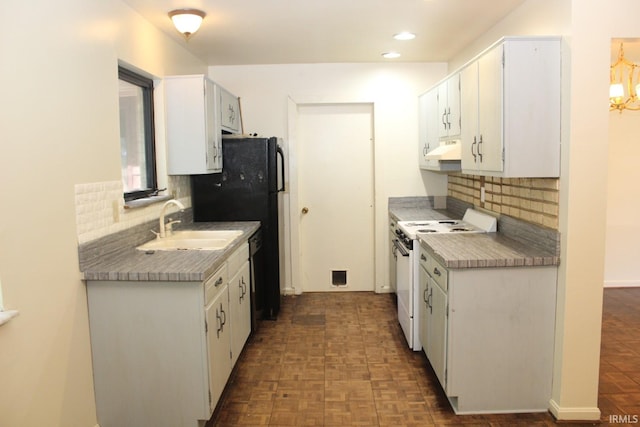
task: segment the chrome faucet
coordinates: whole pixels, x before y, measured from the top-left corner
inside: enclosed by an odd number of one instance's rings
[[[169,205],[174,204],[182,211],[185,209],[185,206],[179,201],[175,199],[172,199],[165,202],[161,210],[159,221],[159,237],[162,238],[166,237],[165,213],[165,212]],[[175,223],[180,221],[173,221],[170,223]]]

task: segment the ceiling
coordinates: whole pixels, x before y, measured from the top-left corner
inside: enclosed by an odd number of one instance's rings
[[[235,65],[258,64],[365,62],[398,61],[407,62],[447,62],[469,43],[488,30],[526,0],[123,0],[130,6],[209,65]],[[171,9],[198,8],[207,14],[199,31],[187,42],[175,29],[167,14]],[[396,41],[392,36],[402,30],[416,33],[416,39],[409,41]],[[395,50],[403,56],[394,60],[383,59],[381,53]]]

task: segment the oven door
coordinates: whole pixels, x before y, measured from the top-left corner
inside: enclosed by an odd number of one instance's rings
[[[406,338],[408,344],[411,348],[413,345],[413,329],[412,312],[411,308],[413,303],[412,299],[412,285],[411,268],[412,264],[411,255],[413,251],[408,250],[401,241],[394,239],[394,245],[397,253],[396,266],[396,286],[398,315],[398,319]]]

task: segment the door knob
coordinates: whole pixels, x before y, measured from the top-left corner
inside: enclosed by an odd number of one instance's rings
[[[301,211],[303,215],[304,214],[306,214],[310,211],[309,210],[307,207],[303,207]]]

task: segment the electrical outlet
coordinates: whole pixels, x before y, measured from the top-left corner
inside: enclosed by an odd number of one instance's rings
[[[483,204],[485,201],[485,187],[480,187],[480,200]]]

